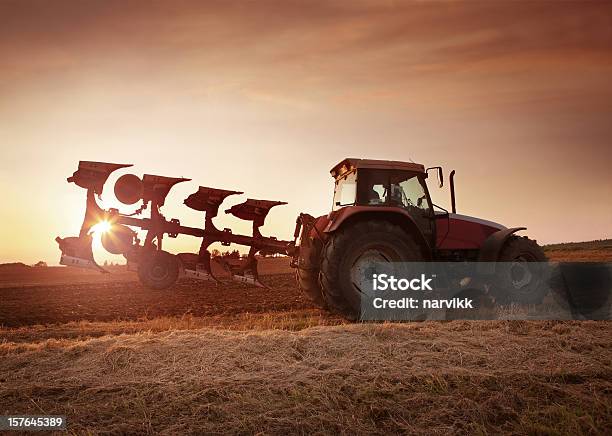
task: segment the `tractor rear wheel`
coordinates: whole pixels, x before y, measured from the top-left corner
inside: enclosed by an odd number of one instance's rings
[[[154,251],[147,253],[143,253],[138,260],[138,275],[142,284],[149,288],[158,290],[167,288],[174,284],[178,278],[179,272],[179,261],[177,257],[165,251]]]
[[[495,290],[496,301],[502,304],[512,303],[529,304],[540,304],[548,291],[541,263],[547,261],[545,254],[537,242],[526,237],[512,236],[503,246],[499,256],[498,262],[500,262],[501,273],[497,275],[501,281],[500,289]]]
[[[361,312],[361,299],[364,294],[360,287],[360,280],[356,277],[363,277],[366,268],[370,267],[373,262],[418,262],[424,260],[422,249],[415,241],[413,237],[397,225],[385,221],[375,220],[359,222],[333,233],[323,248],[320,277],[320,281],[325,299],[332,310],[351,320],[357,320]]]

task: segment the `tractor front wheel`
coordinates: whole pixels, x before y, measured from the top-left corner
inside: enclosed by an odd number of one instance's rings
[[[321,253],[323,242],[318,232],[313,232],[318,236],[312,236],[311,234],[317,220],[313,217],[304,214],[300,216],[302,226],[302,230],[300,235],[298,256],[297,260],[296,277],[300,291],[311,301],[320,308],[327,309],[327,305],[322,293],[321,287],[319,281]]]
[[[501,282],[499,288],[494,290],[496,301],[502,304],[512,303],[527,304],[540,304],[548,291],[544,274],[545,270],[542,266],[541,262],[547,262],[547,258],[537,242],[526,237],[512,236],[503,246],[498,259],[501,271],[497,276]]]
[[[361,312],[361,300],[365,290],[361,290],[363,277],[367,276],[367,268],[371,268],[373,262],[418,262],[424,260],[421,247],[414,241],[413,237],[397,225],[384,221],[377,220],[360,222],[341,229],[331,235],[323,248],[320,276],[321,285],[325,299],[332,310],[351,320],[357,320]]]
[[[301,244],[296,274],[298,285],[303,294],[316,305],[321,308],[326,309],[327,305],[323,296],[319,280],[320,268],[319,270],[320,250],[313,246],[309,246],[306,250]],[[320,244],[319,239],[315,242]]]
[[[153,251],[142,255],[138,261],[138,275],[142,284],[149,288],[158,290],[167,288],[174,284],[178,278],[179,272],[179,261],[177,257],[165,251]]]

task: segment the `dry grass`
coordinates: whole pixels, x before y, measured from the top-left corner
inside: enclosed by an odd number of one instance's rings
[[[310,327],[338,325],[348,323],[342,318],[318,309],[304,309],[281,312],[253,313],[245,313],[233,315],[221,315],[205,317],[199,317],[188,313],[182,316],[171,316],[139,319],[134,321],[124,321],[120,320],[111,322],[80,321],[60,324],[38,325],[13,328],[0,328],[0,343],[5,342],[39,342],[51,339],[76,339],[81,340],[110,335],[141,333],[155,333],[169,331],[192,330],[205,328],[221,330],[272,330],[270,329],[297,331]]]
[[[612,250],[608,249],[595,249],[593,250],[545,250],[546,256],[550,259],[557,262],[609,262],[612,257]]]
[[[399,433],[422,434],[606,434],[612,426],[612,324],[608,321],[463,321],[392,324],[346,324],[342,319],[313,308],[304,307],[292,282],[275,280],[274,297],[247,289],[234,292],[229,286],[210,291],[224,301],[221,310],[195,316],[191,306],[204,304],[209,294],[206,289],[175,290],[172,316],[137,316],[106,321],[94,321],[123,301],[138,314],[158,303],[155,298],[131,292],[127,298],[112,286],[134,280],[127,273],[114,275],[116,281],[51,268],[34,276],[0,276],[0,288],[7,297],[8,286],[32,286],[28,295],[47,296],[33,288],[43,283],[49,296],[44,302],[56,324],[0,328],[0,414],[67,414],[70,434],[203,434],[295,434],[378,434]],[[599,246],[551,247],[546,252],[552,260],[611,260],[612,250]],[[285,260],[275,260],[266,267],[276,274],[286,270]],[[57,315],[79,310],[74,322],[62,322]],[[262,303],[271,312],[246,313],[247,307],[258,309]],[[90,289],[75,283],[100,283],[100,289]],[[186,306],[175,299],[200,297]],[[74,292],[62,292],[63,283],[71,283]],[[277,302],[295,299],[288,310]],[[519,316],[518,309],[509,308],[507,317]]]
[[[611,395],[612,361],[610,324],[606,322],[541,322],[507,321],[479,322],[347,325],[309,328],[296,332],[284,330],[238,331],[211,329],[136,333],[90,339],[51,339],[35,343],[0,343],[0,413],[34,413],[67,414],[71,432],[154,433],[347,433],[498,434],[604,434],[612,425]]]
[[[548,245],[543,247],[546,255],[550,259],[554,261],[563,262],[609,262],[612,258],[612,240],[611,239],[600,240],[584,242],[579,242],[555,244]]]
[[[578,242],[569,242],[553,244],[549,244],[544,246],[544,250],[572,251],[591,250],[603,250],[612,251],[612,239],[601,239],[597,240]]]

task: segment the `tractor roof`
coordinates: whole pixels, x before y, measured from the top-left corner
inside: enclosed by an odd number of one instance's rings
[[[382,169],[389,169],[409,171],[424,173],[425,169],[423,165],[415,163],[398,161],[384,160],[361,159],[357,158],[346,158],[332,168],[330,172],[334,178],[336,178],[351,170],[359,168]]]

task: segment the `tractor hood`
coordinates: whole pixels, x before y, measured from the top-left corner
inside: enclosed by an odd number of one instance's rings
[[[453,213],[449,213],[450,220],[459,220],[477,224],[493,228],[497,230],[503,230],[507,228],[507,227],[495,222],[471,216]]]
[[[436,224],[437,241],[436,245],[438,249],[479,249],[487,238],[492,234],[500,230],[506,229],[506,227],[500,224],[479,218],[453,213],[437,215]]]

